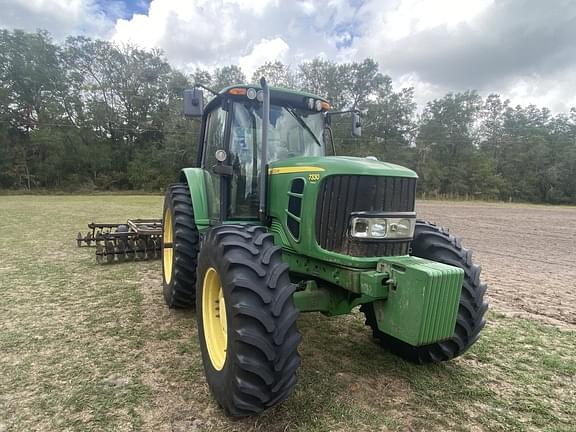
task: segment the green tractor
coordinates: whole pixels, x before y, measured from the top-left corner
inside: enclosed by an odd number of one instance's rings
[[[480,268],[472,262],[471,253],[461,246],[460,240],[434,224],[415,219],[416,173],[406,168],[368,158],[326,156],[326,148],[333,152],[331,118],[344,112],[331,112],[328,101],[312,94],[267,86],[263,78],[259,85],[236,85],[223,89],[204,106],[202,86],[184,92],[184,115],[202,120],[197,167],[181,170],[179,183],[171,185],[166,192],[163,216],[163,294],[168,307],[195,307],[201,351],[207,381],[213,395],[228,416],[246,416],[256,414],[285,400],[293,391],[300,362],[297,318],[299,313],[317,311],[329,316],[347,314],[359,305],[374,336],[389,351],[415,363],[442,362],[463,354],[479,337],[487,307],[484,298],[486,287],[480,280]],[[347,111],[352,118],[352,135],[359,136],[361,128],[359,112]]]

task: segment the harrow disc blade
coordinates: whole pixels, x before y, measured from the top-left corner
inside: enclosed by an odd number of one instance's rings
[[[119,239],[115,248],[115,253],[119,262],[124,262],[126,257],[126,241],[122,239]]]
[[[113,263],[115,255],[114,244],[112,241],[108,240],[105,244],[106,250],[106,259],[108,263]]]
[[[81,232],[78,232],[77,239],[77,246],[80,247],[82,246],[82,240],[83,240]]]
[[[146,241],[143,239],[138,239],[134,242],[136,242],[136,256],[137,260],[145,260],[146,258]]]
[[[162,237],[160,236],[155,236],[154,239],[156,249],[157,253],[157,258],[160,259],[162,258]]]
[[[155,252],[155,257],[159,259],[160,257],[161,259],[161,238],[159,237],[154,237],[152,240],[154,244]]]
[[[135,252],[136,246],[134,240],[129,239],[126,243],[127,243],[126,252],[126,259],[132,262],[135,258]]]
[[[147,259],[152,260],[156,258],[157,256],[156,246],[152,238],[148,238],[146,241],[147,255]]]
[[[105,251],[103,246],[99,243],[97,243],[96,248],[96,260],[98,264],[102,264],[104,263],[104,259]]]

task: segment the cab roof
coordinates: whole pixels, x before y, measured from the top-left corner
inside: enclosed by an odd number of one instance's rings
[[[282,94],[318,99],[325,102],[330,102],[325,98],[308,92],[302,91],[294,90],[282,87],[269,87],[271,93]],[[257,90],[262,90],[261,86],[257,84],[234,84],[236,85],[227,86],[220,90],[219,95],[226,94],[230,89],[237,88],[253,88]]]

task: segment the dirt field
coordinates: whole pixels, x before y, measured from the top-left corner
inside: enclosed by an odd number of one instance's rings
[[[418,215],[450,228],[451,233],[463,237],[463,244],[474,251],[475,260],[482,264],[483,278],[489,285],[488,296],[493,309],[500,311],[542,320],[562,326],[576,328],[576,208],[493,204],[428,202],[418,202],[417,209]]]
[[[441,365],[416,366],[402,361],[374,343],[360,313],[331,319],[319,314],[303,314],[297,322],[303,338],[300,350],[302,361],[294,394],[285,402],[257,417],[239,420],[227,419],[211,398],[204,376],[198,345],[195,312],[168,310],[162,300],[160,261],[97,266],[93,249],[75,247],[74,235],[90,221],[122,221],[130,217],[159,217],[162,206],[162,196],[0,196],[0,432],[25,431],[274,431],[576,431],[576,270],[574,266],[576,226],[576,208],[470,203],[418,202],[419,215],[450,227],[452,232],[464,237],[464,245],[474,249],[476,260],[482,265],[491,307],[482,337],[466,355]]]

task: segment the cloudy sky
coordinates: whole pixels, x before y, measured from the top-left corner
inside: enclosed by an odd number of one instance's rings
[[[212,68],[220,65],[239,64],[249,77],[255,68],[266,61],[279,60],[292,65],[317,56],[344,62],[371,57],[378,61],[382,71],[390,75],[397,86],[415,86],[418,102],[426,101],[450,91],[477,89],[484,95],[496,91],[516,103],[549,106],[554,112],[565,112],[576,105],[576,0],[211,0],[0,0],[0,27],[33,30],[40,28],[47,29],[59,40],[70,34],[80,34],[122,42],[130,42],[146,48],[160,47],[173,65],[189,72],[196,67]]]

